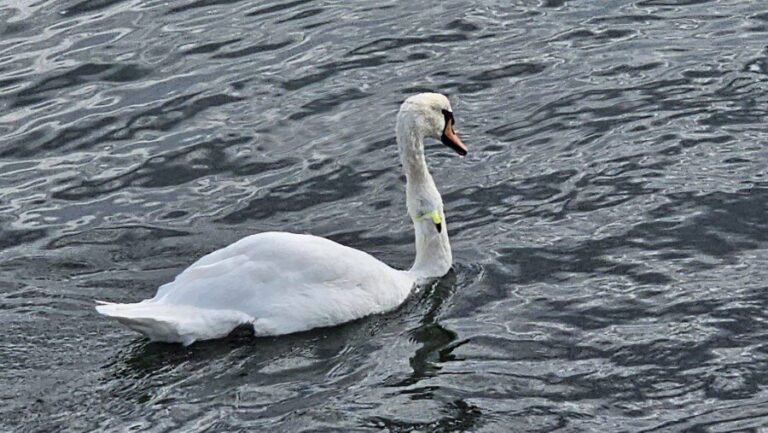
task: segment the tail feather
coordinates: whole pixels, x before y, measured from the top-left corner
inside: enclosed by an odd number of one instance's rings
[[[127,327],[143,334],[153,341],[176,342],[188,345],[198,340],[204,340],[224,337],[237,327],[243,324],[253,323],[256,319],[245,313],[234,310],[208,309],[185,305],[160,304],[147,301],[129,304],[109,303],[97,301],[98,305],[94,308],[101,314],[113,318]]]

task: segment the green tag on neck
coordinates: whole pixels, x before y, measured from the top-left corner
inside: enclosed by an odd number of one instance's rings
[[[442,225],[442,219],[438,211],[436,210],[432,210],[434,211],[427,212],[422,214],[419,218],[424,218],[429,217],[436,227],[437,231],[441,233]]]
[[[443,223],[442,222],[442,220],[438,211],[435,210],[430,212],[422,214],[422,218],[426,217],[430,217],[432,221],[435,225]]]

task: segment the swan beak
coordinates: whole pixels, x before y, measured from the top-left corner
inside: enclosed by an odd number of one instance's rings
[[[452,149],[457,153],[462,156],[466,155],[468,151],[467,148],[456,134],[453,128],[453,121],[452,119],[447,122],[442,135],[441,140],[444,144]]]

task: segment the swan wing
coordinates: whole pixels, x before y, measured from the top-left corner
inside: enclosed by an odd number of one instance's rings
[[[402,271],[395,270],[366,253],[320,237],[282,232],[268,232],[249,236],[229,246],[204,256],[177,276],[175,280],[160,287],[157,294],[150,302],[161,304],[184,305],[207,309],[239,311],[255,319],[253,323],[255,332],[262,335],[277,335],[337,324],[375,313],[389,311],[403,302],[415,284],[413,277]]]

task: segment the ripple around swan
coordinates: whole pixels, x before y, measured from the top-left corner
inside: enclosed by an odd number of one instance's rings
[[[768,16],[760,2],[657,0],[420,3],[208,0],[161,1],[75,0],[0,4],[0,320],[3,325],[1,431],[479,431],[758,431],[768,423],[768,347],[765,342],[768,184],[765,178],[765,124],[768,117]],[[427,144],[430,166],[443,195],[456,263],[450,275],[416,293],[398,310],[342,326],[278,338],[253,339],[242,329],[225,339],[183,347],[149,343],[96,316],[92,299],[129,302],[149,297],[194,259],[256,231],[281,230],[315,233],[366,251],[401,269],[409,266],[413,250],[393,132],[394,113],[405,95],[426,90],[449,92],[469,155],[461,160],[436,142]]]

